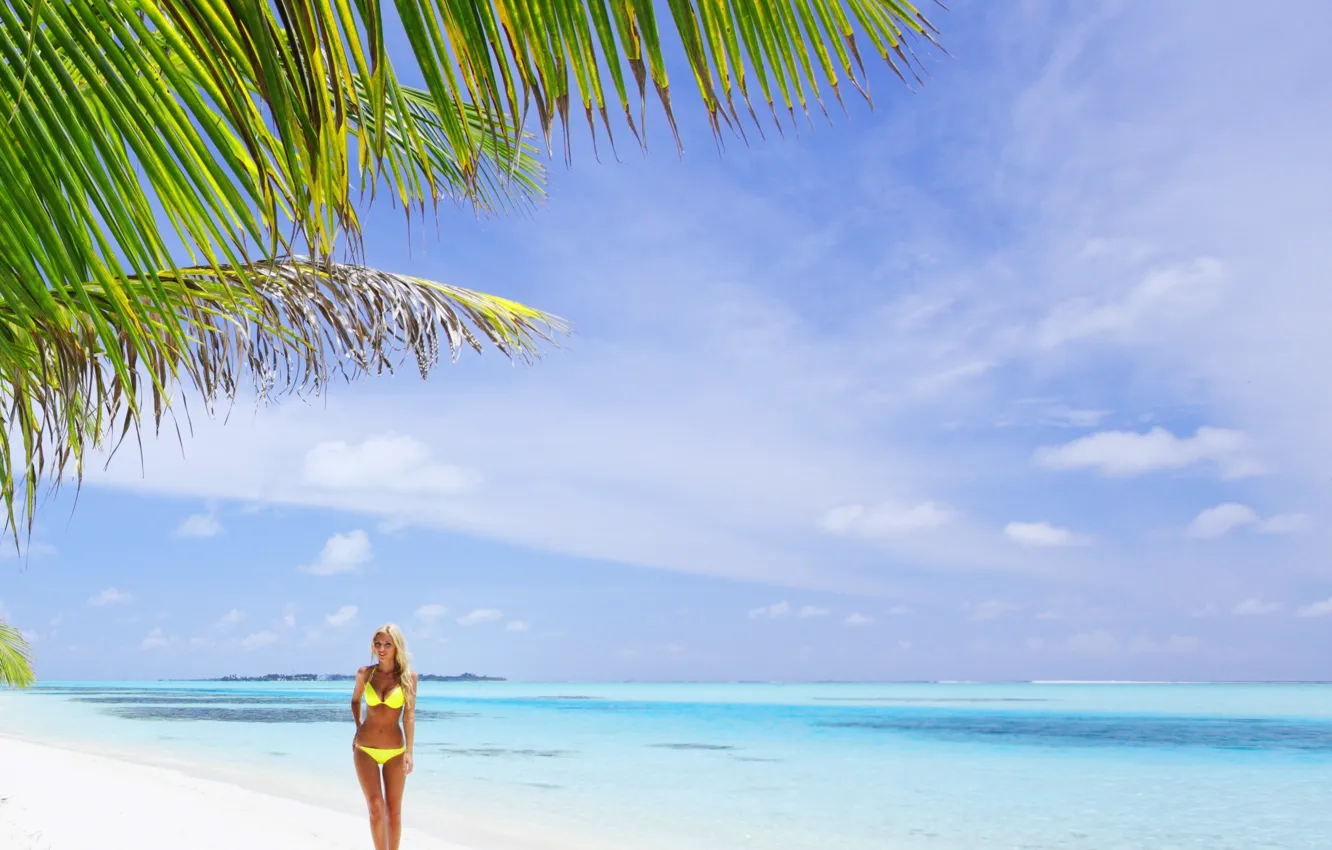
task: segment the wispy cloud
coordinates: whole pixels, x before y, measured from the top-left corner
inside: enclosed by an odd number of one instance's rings
[[[1284,606],[1278,602],[1269,602],[1256,598],[1248,598],[1239,603],[1231,610],[1234,614],[1242,616],[1257,616],[1273,614],[1280,611]]]
[[[1306,529],[1311,522],[1306,514],[1287,514],[1277,515],[1261,521],[1258,513],[1248,506],[1230,501],[1201,511],[1185,530],[1188,536],[1198,539],[1216,539],[1242,527],[1250,527],[1259,533],[1271,535],[1291,535]]]
[[[1255,523],[1259,516],[1248,506],[1236,503],[1225,503],[1201,511],[1190,524],[1187,530],[1188,536],[1199,539],[1215,539],[1225,535],[1235,528]]]
[[[1091,536],[1074,533],[1068,529],[1054,526],[1046,521],[1038,522],[1010,522],[1004,528],[1004,534],[1010,539],[1022,545],[1047,548],[1086,545],[1091,542]]]
[[[778,602],[750,609],[748,615],[750,619],[774,619],[789,616],[792,612],[792,608],[789,602],[785,601]]]
[[[506,625],[506,630],[510,632],[525,632],[531,628],[528,623],[522,620],[511,620]]]
[[[344,605],[335,612],[325,616],[325,622],[328,627],[339,628],[347,625],[355,621],[358,613],[358,606],[354,605]]]
[[[1298,617],[1308,618],[1332,616],[1332,596],[1327,599],[1300,607],[1297,611]]]
[[[473,471],[433,461],[430,447],[410,435],[382,434],[352,445],[342,440],[330,440],[318,443],[306,453],[304,461],[304,479],[309,484],[322,489],[373,494],[386,493],[420,496],[451,496],[465,492],[480,483],[480,475]]]
[[[503,619],[503,614],[500,610],[488,608],[481,608],[472,611],[457,620],[458,624],[467,627],[497,621]]]
[[[224,629],[232,627],[238,624],[246,619],[246,614],[238,609],[233,608],[216,621],[215,625],[219,628]]]
[[[829,609],[814,605],[802,605],[797,614],[798,617],[804,619],[825,617],[831,613]]]
[[[830,510],[822,517],[821,526],[825,531],[836,534],[855,535],[865,537],[892,537],[937,528],[946,524],[955,517],[953,511],[937,502],[927,501],[910,505],[888,502],[872,506],[857,504],[844,505]]]
[[[1132,477],[1165,470],[1181,469],[1203,463],[1215,463],[1226,477],[1237,478],[1258,474],[1263,470],[1246,452],[1246,439],[1240,431],[1200,426],[1192,437],[1180,438],[1159,425],[1144,433],[1124,431],[1102,431],[1061,445],[1038,448],[1034,458],[1039,465],[1056,470],[1089,469],[1111,477]]]
[[[991,599],[976,603],[966,603],[962,606],[962,610],[970,615],[974,620],[992,620],[1013,612],[1017,610],[1017,606],[1007,601],[998,599]]]
[[[1100,337],[1121,337],[1132,334],[1148,321],[1162,322],[1162,314],[1168,312],[1188,314],[1198,312],[1200,296],[1205,299],[1214,294],[1225,273],[1224,265],[1213,257],[1200,257],[1189,263],[1150,270],[1142,280],[1121,297],[1099,302],[1083,299],[1064,302],[1055,307],[1041,324],[1037,332],[1038,345],[1051,348],[1078,340]]]
[[[144,650],[152,650],[163,649],[172,646],[175,642],[175,638],[166,634],[161,627],[154,627],[143,639],[140,644],[140,648]]]
[[[843,621],[844,625],[854,628],[866,627],[874,623],[874,618],[866,614],[855,612],[845,617]]]
[[[248,652],[257,649],[276,643],[279,639],[279,635],[272,631],[268,630],[265,630],[250,634],[240,640],[240,647]]]
[[[1256,530],[1262,533],[1278,535],[1293,534],[1307,529],[1311,523],[1310,517],[1302,513],[1294,513],[1290,514],[1282,514],[1271,517],[1258,525]]]
[[[121,591],[114,587],[109,587],[88,599],[86,604],[92,607],[103,607],[113,605],[127,604],[133,601],[134,597],[131,593]]]
[[[321,551],[317,560],[312,564],[300,566],[299,571],[318,576],[327,576],[358,571],[360,567],[372,560],[372,546],[365,531],[358,529],[353,531],[337,533],[328,539]]]
[[[176,536],[190,538],[211,538],[221,533],[223,528],[217,515],[216,506],[210,503],[204,512],[190,515],[183,519],[175,529]]]
[[[436,623],[447,615],[449,610],[446,606],[436,603],[430,603],[418,607],[415,612],[415,616],[419,619],[428,624]]]

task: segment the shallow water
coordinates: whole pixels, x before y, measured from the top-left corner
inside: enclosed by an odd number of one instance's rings
[[[407,816],[415,825],[480,844],[697,850],[751,847],[778,850],[892,850],[1176,848],[1322,850],[1332,834],[1332,685],[914,684],[854,685],[604,685],[488,683],[425,683],[419,700],[416,769],[409,783]],[[350,762],[349,682],[328,683],[64,683],[0,697],[0,727],[8,734],[70,743],[222,774],[245,784],[347,804],[357,792]]]

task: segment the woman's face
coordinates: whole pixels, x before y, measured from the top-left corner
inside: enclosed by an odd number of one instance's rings
[[[375,635],[373,639],[372,647],[376,656],[381,662],[391,662],[395,660],[395,647],[391,638],[385,634],[381,633]]]

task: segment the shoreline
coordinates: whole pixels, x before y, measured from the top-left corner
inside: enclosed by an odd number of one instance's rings
[[[177,770],[0,735],[0,762],[5,768],[0,778],[0,846],[17,850],[84,850],[93,846],[106,850],[154,850],[184,847],[200,850],[233,850],[237,847],[282,847],[286,850],[363,850],[372,846],[367,819],[359,806],[352,812],[262,792],[223,781],[196,776]],[[442,840],[405,825],[402,845],[418,850],[482,850]]]

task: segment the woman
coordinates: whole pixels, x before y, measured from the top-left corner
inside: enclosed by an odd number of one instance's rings
[[[375,850],[398,850],[401,837],[401,803],[406,777],[413,769],[414,714],[418,675],[412,671],[405,639],[396,624],[386,624],[376,631],[372,640],[372,656],[377,663],[359,669],[352,697],[352,709],[356,727],[353,749],[357,774],[368,805]],[[363,720],[361,707],[364,694],[366,707]]]

